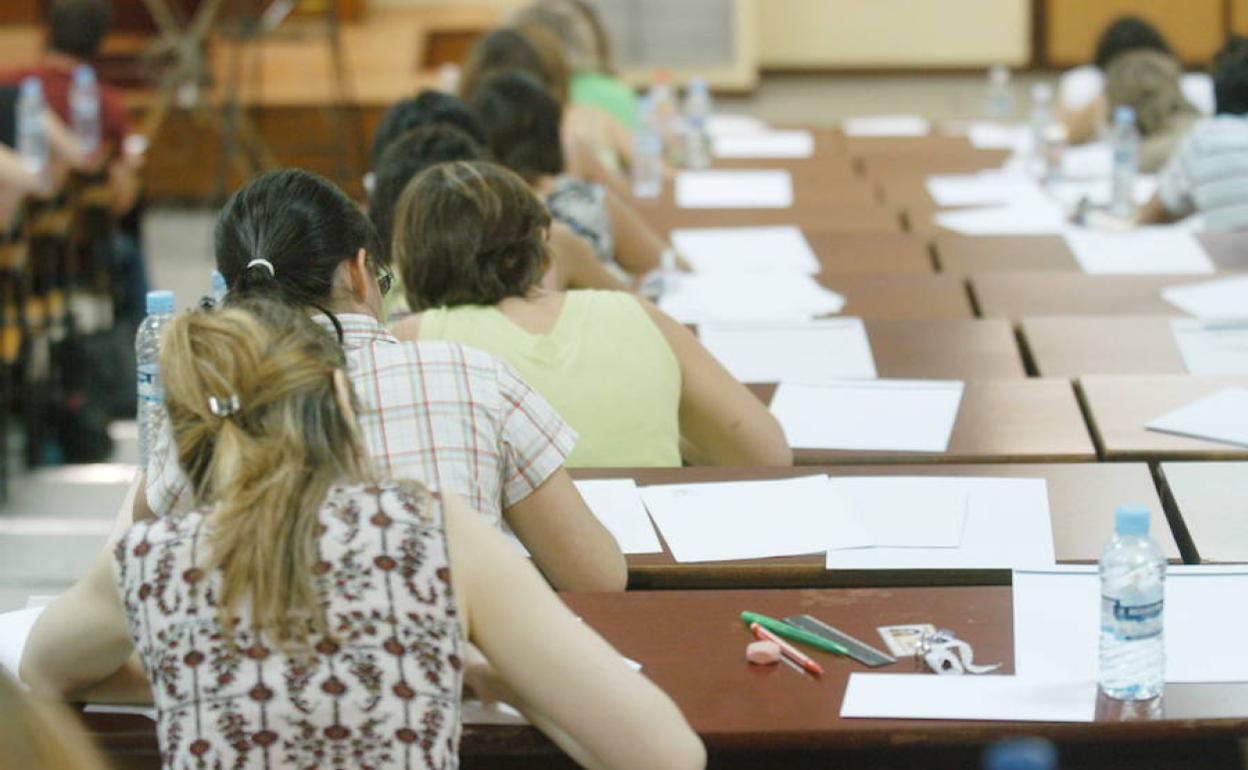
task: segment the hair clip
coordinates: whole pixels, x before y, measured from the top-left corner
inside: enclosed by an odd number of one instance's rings
[[[211,412],[216,416],[223,418],[227,418],[237,413],[241,407],[239,398],[236,394],[232,394],[227,397],[219,399],[216,395],[208,397],[208,405]]]
[[[264,267],[269,273],[271,277],[275,277],[275,268],[273,264],[266,259],[261,258],[257,258],[250,261],[246,266],[245,270],[249,270],[254,266],[258,265]]]

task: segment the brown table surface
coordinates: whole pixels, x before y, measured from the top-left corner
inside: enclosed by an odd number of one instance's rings
[[[840,315],[877,318],[919,320],[936,319],[969,319],[975,317],[963,281],[954,277],[935,274],[833,274],[825,273],[816,277],[819,283],[846,296],[847,302]]]
[[[1072,463],[1041,465],[938,465],[829,466],[786,468],[575,469],[571,474],[576,478],[634,478],[640,486],[754,479],[771,479],[820,474],[839,476],[941,476],[1045,478],[1047,482],[1056,559],[1061,562],[1094,562],[1112,535],[1112,512],[1119,505],[1130,502],[1149,506],[1155,521],[1165,521],[1149,469],[1144,464]],[[664,553],[628,555],[630,589],[848,586],[852,585],[998,583],[1009,579],[1002,572],[986,570],[880,571],[826,570],[824,554],[708,563],[677,563],[664,543]],[[1155,526],[1153,533],[1173,562],[1180,559],[1179,545],[1167,527]]]
[[[794,449],[795,461],[801,465],[887,463],[1028,463],[1083,462],[1095,460],[1095,451],[1069,380],[1015,379],[1011,380],[967,380],[947,451],[940,453]],[[750,388],[767,404],[775,391],[775,384],[750,384]]]
[[[803,233],[820,262],[824,273],[857,273],[890,274],[896,273],[929,274],[933,273],[933,263],[926,241],[914,234],[897,232],[855,233],[828,231],[805,226]]]
[[[1144,425],[1155,418],[1228,387],[1248,387],[1248,376],[1146,375],[1089,375],[1079,379],[1078,384],[1098,451],[1106,460],[1248,460],[1248,447],[1244,447],[1147,430]]]
[[[1194,558],[1204,562],[1225,563],[1248,563],[1248,462],[1168,462],[1161,464],[1163,495],[1177,512],[1191,540]]]
[[[1187,315],[1161,298],[1161,290],[1166,287],[1210,280],[1224,276],[1217,274],[1206,276],[1178,275],[1093,275],[1055,270],[1049,271],[984,272],[972,274],[968,280],[981,316],[1019,319],[1030,316],[1113,315],[1159,315],[1164,316]]]
[[[875,201],[870,187],[859,180],[855,180],[837,189],[844,191],[829,197],[814,195],[804,197],[801,188],[794,192],[798,199],[793,207],[762,209],[700,209],[680,208],[671,201],[669,192],[659,199],[637,201],[636,207],[647,221],[661,233],[679,227],[713,227],[793,225],[829,232],[850,233],[894,233],[902,231],[901,219],[897,210]]]
[[[1077,271],[1081,269],[1063,238],[1055,235],[1009,236],[971,236],[939,231],[933,237],[933,249],[940,271],[958,274],[994,271],[1060,270]],[[1248,246],[1241,234],[1233,233],[1207,232],[1197,236],[1216,267],[1221,271],[1248,270]],[[1188,280],[1199,281],[1203,276],[1185,276]]]
[[[1023,319],[1019,326],[1025,348],[1039,375],[1047,377],[1078,377],[1090,374],[1185,374],[1187,370],[1181,353],[1171,331],[1171,319],[1159,316],[1114,317],[1110,316],[1039,316]]]

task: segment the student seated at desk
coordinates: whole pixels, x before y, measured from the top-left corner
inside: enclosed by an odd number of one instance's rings
[[[519,174],[545,202],[555,220],[563,223],[590,242],[600,260],[619,275],[635,282],[658,268],[666,260],[676,262],[672,248],[638,213],[629,203],[606,187],[575,176],[567,172],[558,130],[562,120],[560,103],[536,80],[520,72],[493,74],[478,85],[471,100],[472,105],[484,123],[495,160]]]
[[[104,770],[108,767],[79,724],[61,704],[24,692],[22,685],[15,681],[4,669],[0,668],[0,737],[0,767],[4,770]]]
[[[23,679],[40,689],[67,697],[117,674],[137,651],[159,714],[157,730],[164,767],[444,768],[457,766],[462,686],[504,697],[578,761],[595,768],[701,767],[705,750],[673,703],[565,606],[523,556],[456,495],[380,475],[371,467],[355,417],[360,407],[345,372],[346,358],[334,340],[297,309],[267,308],[264,319],[238,308],[188,313],[173,321],[165,338],[160,364],[177,455],[194,488],[195,510],[133,525],[77,585],[50,605],[33,627],[21,664]]]
[[[439,491],[462,496],[494,526],[509,527],[525,545],[544,574],[560,590],[623,590],[627,575],[626,564],[612,536],[590,512],[563,464],[576,442],[576,434],[550,406],[505,363],[485,353],[451,343],[401,342],[385,330],[381,301],[389,286],[388,270],[377,261],[376,235],[370,223],[353,202],[329,182],[305,171],[286,170],[262,175],[238,191],[220,214],[216,229],[216,262],[229,287],[231,302],[253,296],[276,298],[302,309],[343,345],[350,377],[361,402],[360,421],[364,444],[378,470],[390,478],[415,479]],[[190,501],[188,482],[167,442],[158,441],[150,456],[146,501],[159,514],[186,508]]]
[[[1105,97],[1111,114],[1120,106],[1132,107],[1140,140],[1138,163],[1139,171],[1150,174],[1158,172],[1169,160],[1177,144],[1200,118],[1200,114],[1185,98],[1180,87],[1180,69],[1178,61],[1170,55],[1148,49],[1121,54],[1112,61],[1105,73]]]
[[[581,440],[567,462],[580,467],[679,466],[683,458],[693,463],[727,465],[789,465],[793,458],[778,422],[749,390],[732,378],[687,329],[645,301],[626,293],[588,290],[564,292],[548,290],[538,285],[550,259],[545,239],[551,216],[521,177],[496,164],[459,162],[435,166],[408,184],[396,212],[394,257],[406,279],[411,306],[421,312],[397,324],[394,331],[400,339],[452,340],[486,350],[512,363],[578,431]]]
[[[1241,48],[1220,58],[1220,67],[1214,75],[1218,115],[1198,122],[1180,142],[1168,164],[1160,176],[1158,193],[1141,211],[1139,217],[1142,223],[1167,222],[1198,214],[1204,229],[1230,231],[1248,228],[1248,49]]]

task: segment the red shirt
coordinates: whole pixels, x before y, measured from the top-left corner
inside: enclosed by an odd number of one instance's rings
[[[0,71],[0,84],[18,84],[27,76],[35,76],[42,81],[44,98],[50,107],[66,125],[72,125],[69,103],[69,93],[72,81],[72,70],[45,63],[22,69]],[[99,82],[101,133],[102,144],[112,152],[120,152],[125,137],[129,132],[128,118],[119,91]]]

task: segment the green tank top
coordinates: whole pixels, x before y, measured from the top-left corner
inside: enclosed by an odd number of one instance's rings
[[[664,336],[633,295],[616,291],[580,290],[566,292],[562,311],[549,333],[540,335],[524,330],[492,306],[464,306],[424,311],[418,329],[421,338],[453,341],[489,352],[512,365],[529,385],[547,399],[580,436],[574,451],[566,460],[567,467],[673,467],[681,465],[678,416],[682,381],[678,360]]]
[[[573,103],[587,105],[599,108],[614,116],[630,129],[635,129],[638,123],[637,98],[632,88],[618,78],[598,73],[584,72],[574,74],[570,80],[570,98]]]

